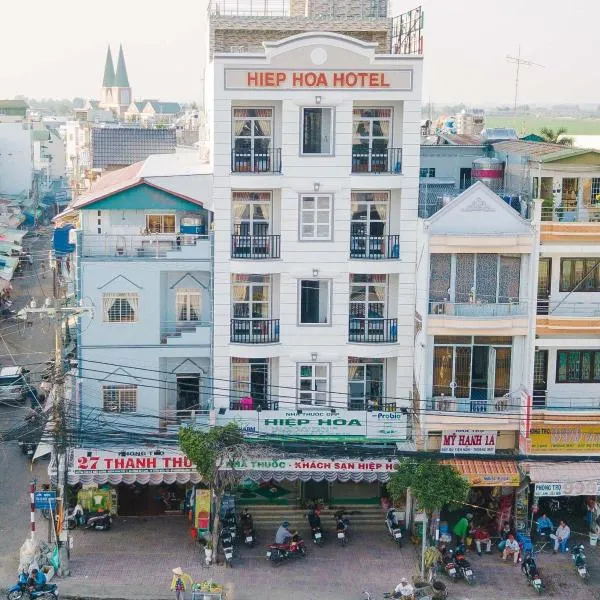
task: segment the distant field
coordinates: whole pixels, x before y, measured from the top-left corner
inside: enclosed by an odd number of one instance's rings
[[[516,129],[519,135],[533,133],[538,133],[542,127],[548,127],[554,129],[562,127],[567,128],[568,134],[577,135],[600,135],[600,119],[580,119],[537,117],[532,115],[520,117],[486,116],[486,127],[508,127]]]

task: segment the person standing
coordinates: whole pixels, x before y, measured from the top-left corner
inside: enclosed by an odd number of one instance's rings
[[[186,581],[191,583],[191,578],[188,574],[184,573],[181,567],[177,567],[172,570],[173,576],[171,584],[171,591],[175,591],[175,600],[185,600]]]
[[[473,514],[469,513],[464,516],[460,518],[453,528],[453,532],[459,542],[464,543],[466,537],[469,530],[470,523],[473,518]]]

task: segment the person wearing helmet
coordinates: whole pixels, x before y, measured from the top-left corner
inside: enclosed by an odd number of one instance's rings
[[[457,540],[458,541],[464,543],[470,526],[470,522],[472,521],[473,517],[472,513],[467,513],[466,515],[460,518],[453,528],[453,532]]]
[[[289,525],[290,525],[288,521],[283,521],[276,532],[275,541],[276,544],[284,544],[288,542],[294,535],[289,531]]]

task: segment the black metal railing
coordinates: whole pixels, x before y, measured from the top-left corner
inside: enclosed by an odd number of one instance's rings
[[[360,318],[350,317],[349,322],[349,342],[374,343],[386,343],[397,342],[398,327],[396,318]]]
[[[232,172],[241,173],[281,173],[281,148],[273,148],[265,151],[238,150],[232,149],[231,167]]]
[[[355,148],[352,153],[352,173],[385,173],[402,174],[402,148],[388,148],[384,150],[370,149],[357,149]]]
[[[372,397],[364,398],[366,397],[350,397],[348,401],[348,410],[355,411],[364,411],[399,412],[395,400],[394,402],[386,401],[382,398]]]
[[[229,408],[231,410],[252,410],[256,411],[271,410],[279,410],[279,401],[271,399],[270,392],[265,395],[260,397],[247,396],[242,398],[230,399]]]
[[[231,342],[252,344],[271,343],[279,342],[280,319],[243,319],[235,318],[231,319],[230,330],[230,338]]]
[[[276,259],[280,258],[280,235],[231,235],[231,257],[241,259]]]
[[[351,235],[350,244],[350,258],[365,259],[399,259],[400,254],[399,243],[399,235],[368,236],[366,235]]]

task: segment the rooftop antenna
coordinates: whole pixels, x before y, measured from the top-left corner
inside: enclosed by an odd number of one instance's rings
[[[520,69],[521,65],[526,66],[533,66],[540,67],[544,68],[544,65],[538,64],[528,60],[521,58],[521,47],[519,44],[517,58],[509,55],[506,56],[507,63],[508,62],[516,64],[515,83],[514,106],[514,112],[516,115],[517,107],[518,91],[519,83],[519,79]]]

